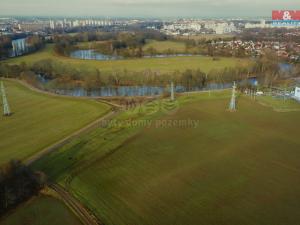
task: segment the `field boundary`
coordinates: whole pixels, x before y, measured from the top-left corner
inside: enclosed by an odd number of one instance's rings
[[[255,101],[262,106],[272,109],[275,112],[282,113],[295,112],[299,112],[300,110],[299,108],[285,108],[287,109],[281,108],[281,109],[271,104],[269,104],[265,102],[261,101],[259,98]]]
[[[33,163],[37,160],[50,153],[56,150],[64,145],[74,138],[75,138],[84,133],[92,129],[97,126],[101,123],[101,121],[109,119],[115,115],[116,113],[117,115],[117,111],[113,111],[109,113],[108,113],[96,120],[82,128],[76,131],[62,139],[47,147],[33,155],[25,160],[24,159],[24,164],[29,165]]]
[[[93,215],[92,214],[86,207],[82,205],[80,201],[78,200],[68,192],[62,187],[60,185],[51,183],[47,186],[51,189],[56,193],[58,194],[61,199],[73,212],[80,220],[84,225],[102,225],[102,224],[98,219],[98,218]]]

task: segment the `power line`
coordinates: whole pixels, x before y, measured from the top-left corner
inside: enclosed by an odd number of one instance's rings
[[[235,81],[232,89],[232,93],[231,100],[229,106],[229,111],[233,112],[236,111],[236,84]]]
[[[171,82],[171,101],[174,101],[175,100],[174,93],[174,84],[175,83]]]
[[[3,115],[6,116],[10,116],[11,114],[10,108],[8,102],[6,95],[6,94],[3,82],[1,80],[1,91],[3,106]]]

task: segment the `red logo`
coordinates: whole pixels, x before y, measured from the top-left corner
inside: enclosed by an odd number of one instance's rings
[[[272,12],[272,20],[300,20],[300,10],[275,10],[273,11]]]

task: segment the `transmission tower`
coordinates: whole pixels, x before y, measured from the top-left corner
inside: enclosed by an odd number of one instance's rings
[[[3,115],[6,116],[10,116],[11,114],[7,99],[5,90],[3,82],[1,80],[1,91],[3,106]]]
[[[170,97],[172,102],[173,101],[175,100],[174,93],[174,84],[175,83],[171,82],[171,97]]]
[[[229,111],[233,112],[236,111],[236,84],[235,81],[232,89],[232,93],[231,100],[229,106]]]

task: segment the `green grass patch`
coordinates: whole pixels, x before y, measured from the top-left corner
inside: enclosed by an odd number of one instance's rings
[[[235,36],[234,35],[228,34],[197,34],[199,35],[184,36],[180,36],[179,39],[184,39],[197,40],[195,41],[206,39],[206,40],[210,40],[227,39],[231,39]]]
[[[165,53],[169,51],[170,49],[172,52],[179,53],[183,53],[186,51],[186,47],[184,42],[174,41],[161,41],[149,40],[148,42],[143,48],[144,51],[150,48],[154,48],[158,53]]]
[[[64,204],[64,203],[58,200],[51,197],[39,196],[20,206],[0,221],[0,225],[81,225],[82,223],[77,218]]]
[[[271,107],[274,110],[280,112],[299,111],[300,111],[300,103],[293,99],[291,99],[275,98],[271,96],[258,96],[257,99],[260,104]]]
[[[35,168],[41,168],[66,187],[91,209],[106,225],[115,224],[123,225],[128,224],[159,224],[164,225],[185,224],[252,225],[256,224],[265,225],[275,224],[282,225],[294,225],[300,220],[299,210],[300,186],[299,174],[300,168],[299,112],[279,113],[245,97],[238,98],[238,111],[234,113],[226,111],[230,98],[230,92],[214,92],[214,93],[190,94],[179,99],[179,108],[168,112],[148,115],[134,111],[126,112],[117,118],[121,121],[128,120],[139,121],[147,119],[153,122],[149,126],[137,128],[126,124],[122,127],[99,128],[65,146],[59,151],[49,155],[36,164]],[[198,126],[186,126],[174,125],[173,121],[186,121],[189,120],[197,121]],[[171,124],[159,125],[164,121],[171,121]]]
[[[9,117],[0,116],[0,165],[12,159],[24,159],[63,138],[75,131],[95,120],[103,115],[109,110],[109,106],[93,100],[76,99],[67,97],[59,97],[38,93],[31,90],[16,82],[10,81],[4,81],[8,100],[13,115]],[[2,108],[2,100],[1,105]]]

